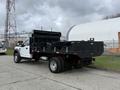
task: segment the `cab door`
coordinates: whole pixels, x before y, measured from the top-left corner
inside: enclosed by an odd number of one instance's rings
[[[20,52],[20,56],[26,58],[31,58],[30,50],[29,41],[30,40],[26,40],[23,44],[22,46],[21,44]]]

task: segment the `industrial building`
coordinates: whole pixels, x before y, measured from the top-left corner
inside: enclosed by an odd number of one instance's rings
[[[108,42],[105,42],[107,50],[108,51],[111,53],[115,53],[116,54],[120,53],[120,18],[115,18],[111,19],[103,20],[87,23],[73,26],[69,31],[68,33],[68,37],[67,35],[69,41],[76,41],[85,40],[89,40],[89,38],[95,38],[95,40],[102,40],[104,41],[109,40],[109,44]],[[110,45],[113,44],[115,45]]]

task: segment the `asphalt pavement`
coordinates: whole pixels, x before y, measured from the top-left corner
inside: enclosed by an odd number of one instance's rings
[[[118,73],[107,71],[100,70],[88,68],[77,69],[73,69],[62,73],[56,74],[51,73],[48,68],[48,63],[46,62],[37,62],[39,63],[24,61],[19,64],[15,64],[13,61],[13,57],[11,56],[0,55],[0,90],[120,90],[120,73]]]

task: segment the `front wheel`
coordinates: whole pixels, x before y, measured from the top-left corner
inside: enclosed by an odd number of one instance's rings
[[[14,56],[14,62],[16,63],[20,63],[21,62],[21,58],[19,54],[20,53],[15,53]]]

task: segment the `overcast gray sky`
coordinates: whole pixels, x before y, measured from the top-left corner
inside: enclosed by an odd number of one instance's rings
[[[102,18],[107,15],[111,15],[120,12],[120,0],[16,0],[16,10],[17,30],[19,31],[23,31],[23,30],[27,31],[31,31],[33,29],[38,29],[42,26],[47,30],[51,28],[52,27],[54,31],[59,31],[63,32],[64,35],[72,25],[81,24],[79,23],[84,23],[92,21],[100,20]],[[4,28],[5,20],[5,1],[7,0],[0,0],[0,32],[3,32]]]

